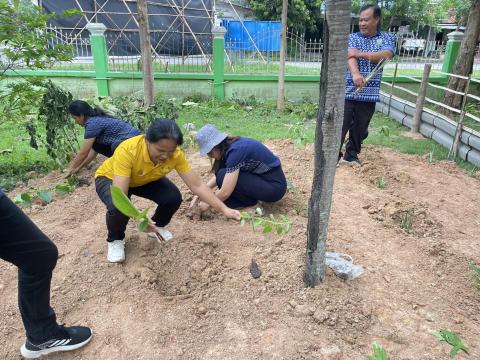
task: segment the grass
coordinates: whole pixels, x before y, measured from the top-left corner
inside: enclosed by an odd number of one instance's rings
[[[185,123],[194,123],[197,129],[209,122],[223,131],[233,135],[252,137],[261,141],[288,138],[305,143],[313,143],[316,121],[298,110],[303,108],[311,115],[311,107],[304,104],[286,104],[290,112],[280,113],[276,111],[274,102],[262,102],[249,98],[250,112],[237,102],[227,101],[223,102],[209,101],[200,103],[195,107],[183,107],[180,111],[178,122],[182,129]],[[28,178],[30,172],[43,173],[53,169],[57,166],[47,155],[44,148],[37,150],[30,147],[28,134],[24,128],[13,122],[0,124],[0,172],[2,176],[0,180],[0,185],[6,189],[12,186],[18,181]],[[423,156],[427,154],[431,162],[447,159],[448,150],[433,141],[428,139],[414,140],[401,134],[409,130],[383,114],[376,113],[372,119],[366,144],[384,146],[399,152]],[[471,175],[478,169],[474,166],[458,158],[457,164]],[[387,185],[378,183],[379,188]]]
[[[11,122],[0,123],[0,132],[3,136],[0,136],[0,174],[2,174],[0,181],[0,186],[7,189],[13,186],[17,181],[27,179],[32,171],[38,173],[45,173],[55,168],[55,162],[49,158],[45,149],[36,150],[29,146],[29,136],[25,128],[17,123]]]
[[[223,131],[233,135],[253,137],[261,141],[272,139],[282,139],[289,138],[291,126],[303,121],[302,115],[291,113],[280,113],[276,111],[275,106],[273,102],[254,105],[252,111],[245,111],[240,105],[229,102],[220,103],[211,101],[213,102],[200,103],[197,107],[182,108],[178,121],[180,125],[187,123],[194,123],[197,129],[206,124],[211,123]],[[314,138],[315,121],[304,121],[306,142],[312,143]]]
[[[448,160],[448,150],[431,139],[425,139],[415,140],[402,135],[401,133],[410,130],[381,113],[375,113],[369,128],[369,135],[365,142],[367,144],[377,145],[386,147],[402,153],[415,154],[420,156],[429,155],[432,161]],[[457,157],[456,163],[462,168],[470,172],[475,171],[475,166]],[[389,127],[388,136],[386,135],[385,126]]]

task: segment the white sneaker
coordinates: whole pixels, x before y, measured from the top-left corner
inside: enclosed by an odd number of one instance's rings
[[[173,234],[168,230],[163,227],[161,227],[155,226],[155,227],[157,231],[165,241],[169,241],[173,239]],[[151,232],[147,234],[150,237],[155,237],[155,233]]]
[[[125,241],[123,240],[114,240],[116,241],[108,242],[108,251],[107,258],[109,262],[116,263],[120,263],[124,261],[125,259],[125,249],[124,251]]]

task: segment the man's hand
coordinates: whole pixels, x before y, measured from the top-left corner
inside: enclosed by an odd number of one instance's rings
[[[363,86],[365,82],[365,80],[363,76],[359,73],[355,73],[351,75],[356,88],[359,88]]]
[[[357,59],[361,57],[361,51],[357,49],[353,48],[349,48],[351,49],[348,49],[348,59],[353,58]]]

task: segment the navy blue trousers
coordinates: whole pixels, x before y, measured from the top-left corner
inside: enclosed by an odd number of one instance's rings
[[[162,227],[166,226],[180,206],[182,201],[180,190],[167,178],[165,177],[142,186],[129,188],[128,197],[135,195],[154,201],[158,205],[152,218],[152,220],[157,226]],[[117,210],[112,201],[110,187],[113,181],[105,177],[99,177],[95,179],[96,191],[101,200],[107,207],[106,220],[108,234],[107,241],[111,241],[124,239],[125,235],[125,231],[129,218]]]
[[[28,340],[35,344],[41,343],[55,335],[59,328],[56,320],[56,316],[50,305],[50,288],[52,276],[52,272],[56,265],[58,254],[57,246],[6,196],[0,196],[0,257],[18,267],[18,304]]]
[[[230,208],[236,209],[255,205],[258,201],[271,202],[280,201],[286,192],[287,186],[286,178],[280,165],[264,174],[256,174],[240,171],[237,183],[234,190],[228,199],[223,202]],[[220,168],[216,174],[216,182],[218,187],[221,188],[226,172],[226,168]]]

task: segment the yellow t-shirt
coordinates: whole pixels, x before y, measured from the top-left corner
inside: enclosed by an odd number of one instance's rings
[[[136,187],[141,186],[164,177],[174,169],[180,174],[191,171],[191,167],[183,152],[178,146],[172,156],[162,163],[155,165],[151,160],[149,156],[145,139],[145,135],[142,134],[123,141],[114,152],[113,156],[104,161],[102,165],[97,170],[94,177],[106,177],[112,180],[114,176],[123,176],[130,177],[130,187]]]

